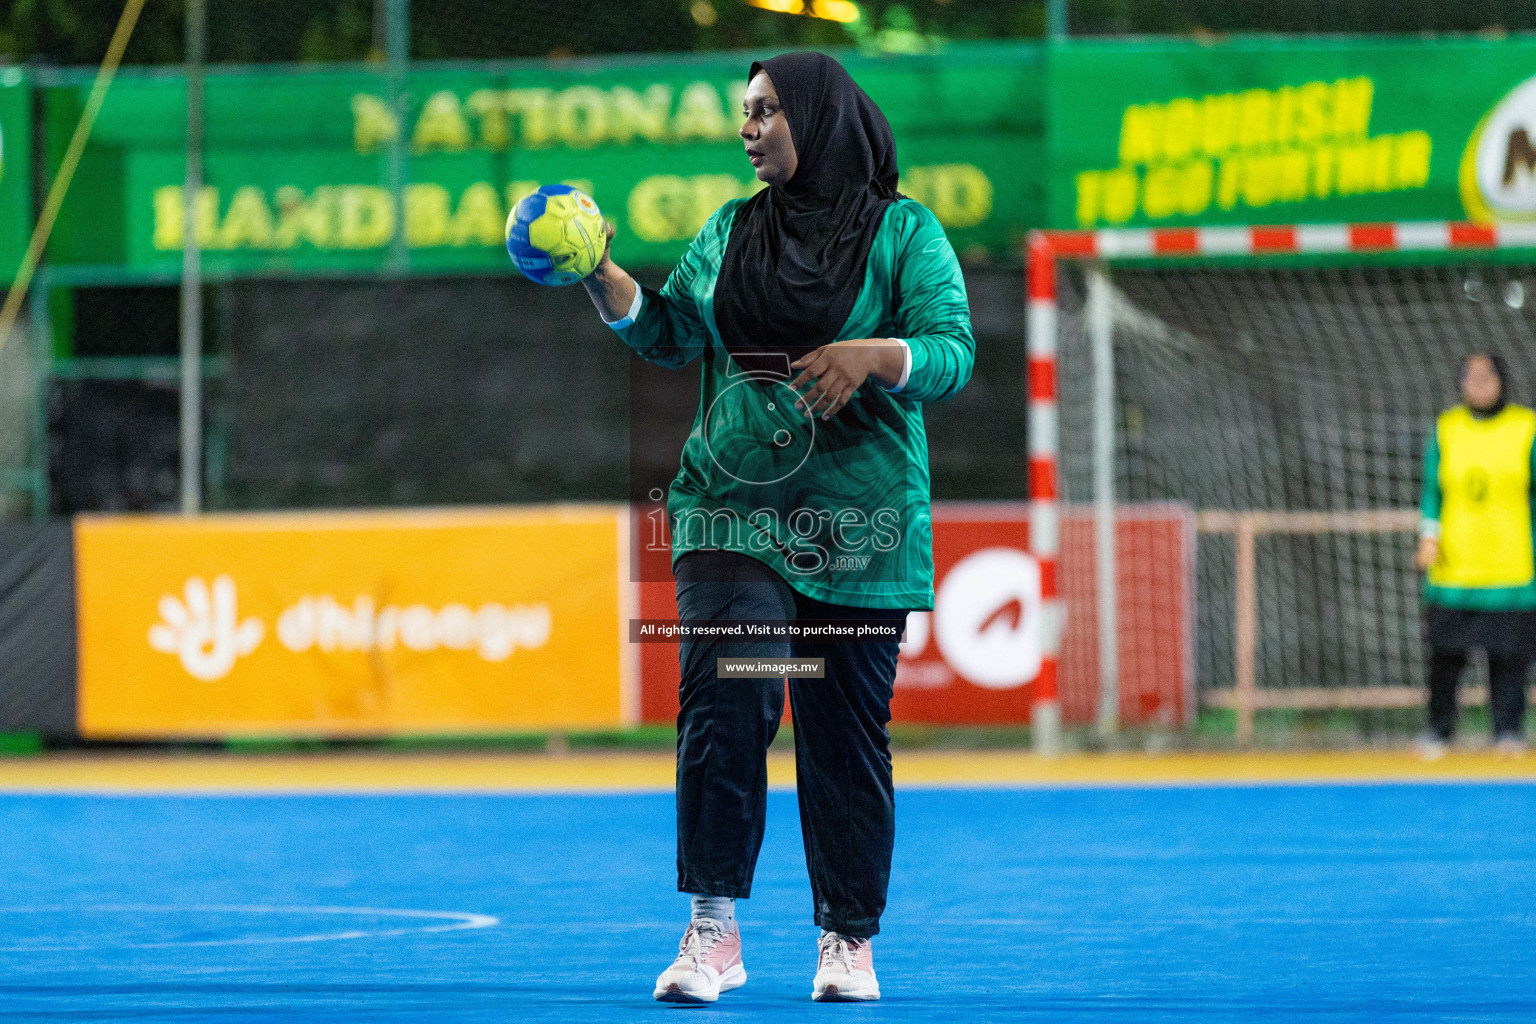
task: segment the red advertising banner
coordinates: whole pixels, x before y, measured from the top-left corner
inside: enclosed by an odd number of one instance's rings
[[[910,615],[898,667],[892,707],[893,721],[936,724],[1026,724],[1029,720],[1036,678],[1048,644],[1038,564],[1028,553],[1027,507],[1021,503],[936,503],[933,508],[936,609]],[[1194,515],[1181,505],[1121,506],[1117,524],[1118,600],[1121,719],[1127,725],[1172,725],[1187,721],[1194,713],[1193,642]],[[1071,725],[1092,722],[1097,705],[1099,680],[1092,510],[1067,509],[1063,521],[1061,562],[1064,622],[1059,667],[1064,720]],[[678,712],[678,651],[675,643],[640,643],[642,721],[671,722]],[[663,564],[647,565],[639,587],[639,618],[676,619],[675,591]],[[666,552],[652,552],[647,557],[664,561]]]
[[[1039,563],[1028,554],[1027,508],[1019,504],[953,503],[933,506],[935,610],[909,614],[907,635],[898,664],[892,708],[894,721],[942,724],[1027,723],[1035,696],[1034,685],[1045,651]]]
[[[1170,727],[1191,723],[1197,712],[1194,664],[1194,616],[1195,514],[1187,505],[1159,504],[1121,505],[1117,511],[1116,564],[1120,723],[1133,726]],[[1067,614],[1059,665],[1059,693],[1064,723],[1085,724],[1094,721],[1099,697],[1099,640],[1094,527],[1092,508],[1068,506],[1063,512],[1061,542],[1061,591]]]

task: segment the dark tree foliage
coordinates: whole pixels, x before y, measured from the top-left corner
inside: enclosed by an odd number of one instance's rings
[[[0,54],[15,62],[41,62],[55,64],[96,64],[103,58],[123,8],[122,0],[0,0],[10,9],[0,26]],[[124,59],[133,63],[168,63],[182,59],[182,0],[150,1],[144,8]]]
[[[418,59],[554,57],[761,47],[883,45],[882,40],[1029,38],[1044,34],[1046,0],[863,0],[861,29],[854,31],[829,21],[759,10],[743,0],[414,0],[411,13],[412,56]],[[1500,32],[1536,29],[1536,4],[1528,0],[1172,0],[1069,0],[1071,32],[1091,36],[1149,33],[1210,35],[1243,32],[1336,33]],[[208,4],[209,60],[218,63],[361,60],[377,55],[376,0],[217,0]],[[68,65],[99,63],[121,10],[121,0],[0,0],[0,10],[9,9],[0,27],[0,60]],[[127,63],[170,63],[182,58],[183,0],[148,0],[127,54]]]
[[[1089,35],[1267,32],[1309,34],[1332,33],[1377,33],[1394,34],[1499,32],[1536,29],[1536,4],[1525,0],[1285,0],[1069,0],[1071,32]]]

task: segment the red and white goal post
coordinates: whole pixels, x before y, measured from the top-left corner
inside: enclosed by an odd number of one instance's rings
[[[1452,382],[1441,381],[1471,338],[1518,346],[1529,334],[1517,257],[1499,251],[1527,250],[1536,263],[1536,223],[1492,226],[1441,221],[1032,232],[1027,251],[1030,547],[1042,568],[1045,658],[1033,711],[1037,748],[1059,750],[1061,713],[1058,672],[1063,621],[1059,568],[1062,504],[1090,496],[1063,493],[1063,440],[1078,448],[1080,491],[1089,490],[1096,510],[1099,697],[1097,728],[1107,734],[1117,729],[1117,576],[1114,554],[1117,466],[1116,422],[1131,414],[1115,404],[1114,331],[1139,334],[1127,358],[1159,359],[1158,410],[1137,410],[1137,430],[1170,433],[1143,445],[1129,471],[1158,476],[1138,497],[1188,501],[1221,572],[1201,579],[1201,592],[1222,598],[1197,618],[1231,637],[1203,638],[1201,669],[1221,684],[1203,690],[1205,704],[1235,709],[1239,742],[1251,740],[1256,708],[1410,708],[1424,699],[1417,677],[1417,600],[1409,555],[1419,518],[1405,425],[1433,423],[1434,401],[1453,400]],[[1075,331],[1080,362],[1069,371],[1096,378],[1078,427],[1063,423],[1062,331]],[[1298,392],[1315,392],[1292,409],[1281,409],[1290,396],[1267,399],[1263,384],[1295,372]],[[1123,270],[1128,278],[1142,273],[1147,307],[1107,283]],[[1265,438],[1310,458],[1270,471]],[[1289,558],[1269,591],[1259,585],[1266,550]],[[1057,299],[1065,267],[1074,268],[1076,310],[1064,310]],[[1225,439],[1246,434],[1244,401],[1266,425],[1241,443]],[[1504,280],[1504,304],[1487,300],[1487,267]],[[1181,372],[1198,377],[1214,359],[1220,372],[1179,392]],[[1207,401],[1222,423],[1206,430],[1194,419]],[[1236,267],[1242,287],[1221,284],[1221,273]],[[1310,582],[1307,573],[1336,574],[1342,582]],[[1331,393],[1342,412],[1324,414]],[[1356,624],[1361,606],[1377,618]],[[1331,606],[1310,615],[1307,601]],[[1261,686],[1261,674],[1286,685]]]

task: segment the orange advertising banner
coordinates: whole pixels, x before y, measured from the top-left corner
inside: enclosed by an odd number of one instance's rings
[[[575,506],[532,509],[219,515],[202,517],[80,517],[76,522],[80,734],[92,738],[279,734],[354,735],[616,727],[638,719],[638,689],[620,629],[628,612],[626,511],[620,506]]]

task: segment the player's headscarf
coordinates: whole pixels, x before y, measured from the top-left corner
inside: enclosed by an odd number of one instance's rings
[[[784,370],[785,363],[749,359],[752,352],[785,352],[791,359],[834,340],[844,325],[864,284],[869,251],[887,208],[899,197],[895,141],[885,116],[838,62],[820,53],[799,51],[752,64],[748,81],[761,70],[769,75],[787,120],[799,163],[788,182],[761,190],[737,210],[715,292],[714,315],[723,342],[741,364],[755,362],[766,370]]]
[[[1463,376],[1472,359],[1483,358],[1488,360],[1500,385],[1500,393],[1495,403],[1485,408],[1472,408],[1473,414],[1481,419],[1496,415],[1503,410],[1509,401],[1510,378],[1507,361],[1502,357],[1489,352],[1474,352],[1463,361],[1462,368]]]

